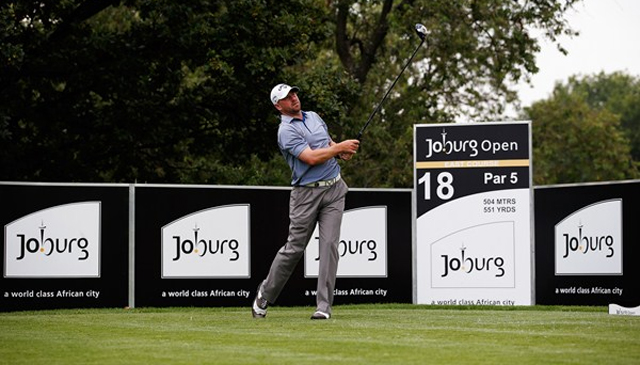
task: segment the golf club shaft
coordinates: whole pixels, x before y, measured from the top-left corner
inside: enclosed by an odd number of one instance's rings
[[[415,50],[396,78],[392,84],[386,92],[383,98],[371,114],[368,119],[366,123],[359,132],[356,138],[358,140],[360,140],[362,136],[364,131],[368,126],[371,122],[376,113],[378,112],[381,107],[382,103],[386,100],[390,92],[397,82],[402,74],[411,62],[424,42],[424,38],[423,37],[420,43]]]

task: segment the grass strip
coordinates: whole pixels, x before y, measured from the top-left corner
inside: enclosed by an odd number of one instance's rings
[[[608,315],[606,307],[563,307],[559,306],[505,307],[458,307],[380,304],[335,306],[332,319],[324,321],[310,321],[312,307],[270,307],[267,318],[259,320],[251,318],[250,308],[153,308],[58,310],[0,313],[0,364],[252,364],[433,364],[456,363],[487,364],[517,363],[522,364],[640,364],[640,317],[616,316]]]

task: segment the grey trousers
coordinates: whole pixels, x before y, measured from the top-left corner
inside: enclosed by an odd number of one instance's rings
[[[263,297],[271,303],[275,303],[282,290],[301,258],[317,223],[319,227],[319,270],[316,300],[317,310],[330,314],[333,301],[339,255],[338,248],[341,225],[348,185],[342,180],[329,187],[294,187],[290,196],[289,208],[290,222],[288,240],[278,251],[273,261],[268,275],[261,287]]]

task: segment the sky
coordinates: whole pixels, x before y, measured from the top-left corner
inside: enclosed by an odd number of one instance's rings
[[[580,32],[580,36],[559,38],[560,44],[569,52],[566,56],[557,50],[556,45],[546,40],[541,41],[541,50],[537,57],[539,72],[532,77],[532,84],[521,83],[516,86],[523,107],[530,106],[533,102],[549,98],[556,82],[565,83],[571,75],[593,75],[601,72],[610,73],[616,71],[624,71],[633,76],[640,77],[640,0],[584,0],[567,13],[567,19],[571,28]]]

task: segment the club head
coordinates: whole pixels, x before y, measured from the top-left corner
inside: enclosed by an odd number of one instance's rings
[[[427,32],[427,28],[422,24],[418,23],[415,25],[415,29],[420,39],[424,41],[428,31]]]

